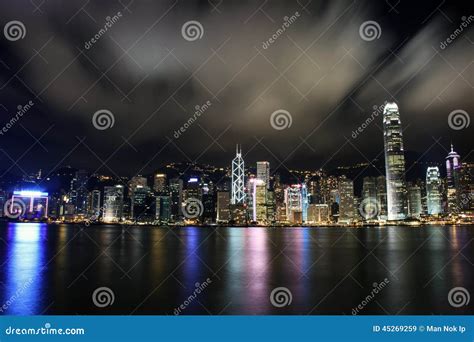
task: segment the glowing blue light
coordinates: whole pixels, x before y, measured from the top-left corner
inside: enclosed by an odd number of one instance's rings
[[[188,182],[189,183],[194,183],[198,182],[198,178],[194,177],[193,177],[189,179]]]
[[[31,191],[29,190],[25,191],[21,190],[23,191],[14,191],[14,195],[24,197],[48,197],[48,193],[47,192],[35,191]]]

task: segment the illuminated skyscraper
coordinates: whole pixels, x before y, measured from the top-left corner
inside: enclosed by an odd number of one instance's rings
[[[442,213],[441,204],[441,196],[440,189],[441,183],[439,169],[438,167],[428,167],[426,173],[426,183],[427,203],[428,215],[438,215]]]
[[[363,200],[376,200],[377,191],[376,182],[376,178],[374,177],[364,177],[363,180],[362,196]]]
[[[252,221],[262,224],[267,222],[267,202],[266,204],[267,196],[267,190],[266,185],[264,181],[260,179],[252,179],[251,185],[252,189]]]
[[[128,193],[129,197],[133,197],[134,192],[137,187],[139,186],[143,187],[147,187],[147,178],[146,178],[139,175],[137,176],[132,177],[128,184]]]
[[[420,187],[416,185],[413,185],[408,187],[408,216],[412,218],[420,218],[422,211],[421,195],[421,191]]]
[[[119,222],[123,217],[123,209],[124,187],[121,185],[114,186],[104,186],[104,208],[103,221],[107,223],[115,222]]]
[[[308,215],[309,199],[307,186],[304,182],[301,186],[302,204],[302,218],[303,222],[307,222],[308,220]]]
[[[100,190],[96,189],[89,193],[89,206],[88,210],[89,216],[94,217],[99,217],[101,213],[101,195]]]
[[[384,220],[388,219],[387,218],[387,194],[386,185],[387,185],[385,176],[378,176],[376,181],[377,185],[377,202],[380,207],[379,208],[379,219]]]
[[[178,178],[170,179],[170,187],[169,185],[171,200],[171,220],[175,222],[180,220],[182,213],[183,190],[183,180]]]
[[[87,204],[88,194],[87,185],[89,177],[87,171],[83,170],[78,170],[75,174],[74,178],[71,182],[71,200],[75,206],[75,214],[87,214]]]
[[[134,191],[131,201],[131,216],[135,222],[150,222],[154,220],[156,216],[156,209],[155,198],[152,193],[148,187],[144,187],[138,184]]]
[[[244,182],[244,174],[245,172],[244,161],[242,157],[242,153],[241,149],[238,144],[236,150],[236,157],[232,161],[232,183],[231,200],[231,204],[243,204],[245,199]]]
[[[303,206],[302,185],[300,184],[297,184],[289,186],[285,190],[286,219],[290,222],[293,223],[300,223],[303,219]]]
[[[162,193],[165,191],[166,187],[166,183],[167,179],[166,174],[160,173],[156,173],[154,176],[153,190],[157,192]]]
[[[221,192],[217,192],[217,222],[220,223],[226,223],[230,221],[230,209],[229,207],[230,203],[230,199],[229,192],[225,191]]]
[[[257,178],[265,183],[267,190],[270,186],[270,165],[268,161],[261,161],[257,162]]]
[[[171,217],[171,196],[167,195],[160,195],[156,196],[156,209],[155,216],[156,220],[160,222],[161,223],[166,223],[170,221]]]
[[[448,209],[448,213],[455,213],[459,211],[459,202],[458,198],[460,190],[459,183],[460,173],[461,167],[460,156],[453,150],[453,146],[451,143],[451,150],[446,158],[447,184],[447,195]]]
[[[339,211],[339,222],[345,223],[349,223],[353,221],[355,217],[354,196],[354,186],[353,181],[349,179],[345,176],[341,176],[339,180],[339,192],[340,196]]]
[[[388,220],[398,220],[405,219],[407,215],[407,209],[405,175],[405,166],[403,140],[402,129],[399,110],[396,103],[390,102],[384,106],[383,120],[384,138],[385,160],[387,191],[387,208]]]
[[[329,206],[326,204],[309,204],[308,210],[307,221],[307,222],[320,224],[321,223],[325,223],[329,222],[329,218],[330,210]]]

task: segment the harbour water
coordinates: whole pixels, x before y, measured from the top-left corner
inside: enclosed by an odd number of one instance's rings
[[[126,227],[102,225],[86,227],[79,225],[52,225],[36,223],[1,223],[0,228],[0,294],[1,314],[14,315],[48,314],[124,314],[195,315],[328,314],[340,315],[363,314],[473,314],[473,301],[458,307],[450,302],[449,291],[456,287],[462,287],[474,295],[474,226],[374,227],[356,228],[208,227],[187,227],[177,228],[138,226]],[[93,299],[93,293],[99,288],[109,288],[109,302],[103,308]],[[277,288],[284,288],[284,305],[275,304],[272,292]]]

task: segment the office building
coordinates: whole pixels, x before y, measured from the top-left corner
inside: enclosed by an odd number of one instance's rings
[[[338,222],[345,223],[351,223],[355,218],[355,209],[354,188],[353,181],[349,179],[345,176],[341,176],[339,180],[339,194],[340,198],[339,209],[339,215]]]
[[[156,173],[154,174],[153,185],[153,190],[156,192],[161,194],[165,192],[166,190],[167,182],[167,178],[166,174],[162,173]]]
[[[107,223],[112,223],[121,221],[123,218],[123,209],[124,191],[124,187],[121,185],[114,186],[104,186],[104,206],[103,221]]]
[[[408,187],[408,215],[410,218],[414,218],[418,219],[421,217],[422,211],[421,190],[419,186],[416,185],[412,185]]]
[[[330,220],[330,209],[328,204],[309,204],[308,211],[308,223],[317,224],[328,223]]]
[[[267,189],[270,188],[270,163],[267,161],[258,161],[257,164],[257,179],[263,181],[266,186]]]
[[[428,167],[426,173],[426,182],[427,204],[427,210],[428,215],[438,215],[442,213],[441,200],[441,195],[440,191],[441,181],[440,176],[439,169],[436,165],[435,167]]]
[[[227,191],[223,191],[221,192],[217,192],[217,223],[225,223],[229,222],[231,218],[230,213],[230,193]]]
[[[387,212],[388,220],[402,220],[406,218],[407,214],[406,194],[405,173],[405,164],[403,140],[402,128],[399,110],[397,104],[392,102],[386,104],[384,108],[383,117],[384,146],[385,156],[386,179],[387,189]]]

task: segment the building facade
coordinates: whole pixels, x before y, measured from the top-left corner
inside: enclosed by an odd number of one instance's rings
[[[406,218],[407,214],[406,188],[405,179],[405,164],[403,140],[402,128],[399,110],[397,104],[391,102],[386,104],[384,108],[383,119],[384,143],[385,159],[387,194],[387,216],[388,220],[402,220]]]

